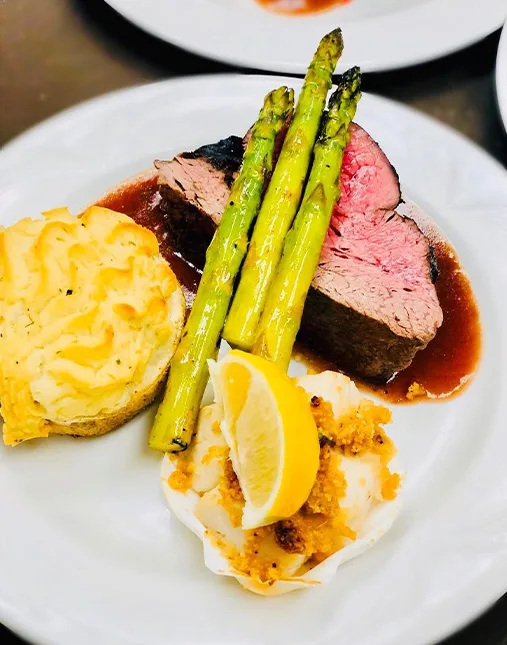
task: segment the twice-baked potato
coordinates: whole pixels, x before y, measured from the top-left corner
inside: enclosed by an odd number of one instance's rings
[[[120,213],[94,206],[77,218],[64,208],[44,213],[44,219],[23,219],[0,232],[0,397],[4,442],[10,444],[51,434],[92,435],[103,434],[123,423],[152,401],[163,382],[183,328],[185,313],[184,295],[175,275],[160,253],[155,235]]]

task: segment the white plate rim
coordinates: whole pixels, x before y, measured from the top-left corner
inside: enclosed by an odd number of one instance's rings
[[[480,4],[455,0],[426,0],[410,8],[372,17],[348,20],[341,17],[339,8],[309,17],[299,18],[279,16],[241,2],[232,15],[230,3],[213,0],[197,0],[182,4],[176,0],[164,2],[157,0],[105,0],[113,9],[146,32],[186,50],[211,59],[253,69],[303,75],[321,36],[335,26],[343,27],[346,48],[337,69],[342,70],[357,64],[366,72],[383,71],[411,66],[442,57],[473,44],[501,27],[507,16],[507,10],[501,0],[485,0]],[[258,46],[252,45],[257,40]]]
[[[507,21],[502,30],[499,42],[496,63],[495,82],[496,80],[496,92],[499,109],[505,131],[507,132]]]
[[[14,152],[29,149],[32,144],[66,122],[71,122],[91,112],[100,112],[105,105],[138,97],[144,92],[158,94],[158,90],[166,88],[179,89],[196,84],[206,84],[219,85],[223,83],[264,83],[272,85],[278,82],[292,83],[295,87],[299,85],[299,80],[274,77],[247,77],[232,75],[198,77],[168,81],[117,91],[86,102],[59,114],[34,127],[6,145],[0,154],[0,158],[2,162]],[[482,595],[480,599],[474,598],[468,610],[467,620],[471,620],[483,611],[506,591],[505,580],[493,576],[488,583],[489,592]],[[26,621],[27,617],[21,618],[21,613],[15,609],[4,606],[0,597],[0,607],[1,617],[5,624],[29,638],[38,639],[42,636],[39,628],[29,627]],[[421,115],[417,118],[430,124],[432,128],[439,131],[462,145],[467,147],[489,164],[494,163],[499,170],[505,172],[500,164],[491,159],[485,152],[459,134],[427,117]],[[379,106],[390,107],[408,115],[415,111],[383,98],[370,96],[369,100],[377,102]],[[448,624],[445,630],[440,633],[439,638],[443,637],[464,623],[462,617]],[[46,643],[53,645],[56,641],[50,640],[49,631]]]

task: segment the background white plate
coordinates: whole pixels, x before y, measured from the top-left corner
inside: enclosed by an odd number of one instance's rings
[[[499,44],[496,65],[496,90],[498,103],[505,130],[507,131],[507,22],[503,29]]]
[[[356,119],[377,139],[399,171],[406,195],[427,209],[455,245],[470,276],[478,299],[484,330],[484,352],[477,378],[462,396],[444,403],[395,407],[392,434],[398,446],[400,462],[409,472],[403,511],[391,532],[366,554],[343,567],[332,584],[324,588],[268,600],[248,594],[233,583],[209,574],[202,563],[201,544],[165,508],[159,486],[160,456],[149,451],[146,441],[152,410],[113,434],[90,440],[54,438],[0,450],[0,620],[40,645],[280,645],[421,645],[441,637],[475,616],[507,589],[507,434],[505,424],[507,341],[505,321],[507,317],[507,173],[487,155],[451,131],[406,108],[378,97],[364,96]],[[0,155],[1,224],[63,204],[76,212],[120,180],[149,167],[152,161],[233,133],[243,134],[256,117],[264,94],[286,78],[215,76],[165,82],[107,95],[72,109],[40,125],[6,147]]]
[[[338,69],[360,65],[363,71],[377,71],[403,67],[437,58],[474,43],[500,27],[507,16],[507,2],[503,0],[351,0],[349,4],[312,16],[284,16],[267,11],[252,0],[105,0],[125,17],[148,32],[183,48],[207,57],[246,67],[283,72],[304,74],[319,41],[324,34],[339,26],[344,30],[345,50]]]

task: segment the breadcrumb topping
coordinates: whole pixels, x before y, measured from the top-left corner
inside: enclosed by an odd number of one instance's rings
[[[422,385],[417,382],[413,382],[409,387],[406,396],[407,400],[412,400],[419,397],[423,397],[427,395],[427,390]]]
[[[332,446],[347,457],[358,456],[367,452],[378,455],[382,465],[380,474],[382,499],[391,501],[396,498],[397,491],[401,482],[399,474],[391,473],[387,465],[397,452],[393,442],[386,434],[382,426],[391,422],[392,417],[390,409],[366,399],[362,400],[358,409],[342,416],[336,422],[330,403],[314,396],[311,402],[312,411],[321,437],[321,446],[325,437],[324,443]]]
[[[241,526],[242,514],[243,508],[245,501],[238,479],[234,470],[230,459],[225,459],[224,464],[223,472],[220,479],[219,486],[219,490],[221,497],[221,503],[227,511],[229,515],[232,524],[235,528]]]
[[[324,445],[320,451],[320,462],[316,480],[308,498],[303,508],[307,514],[316,514],[333,515],[339,506],[339,500],[346,495],[346,481],[342,472],[339,468],[339,456],[336,450],[332,448],[328,445]]]
[[[398,489],[399,489],[401,482],[400,475],[397,473],[391,473],[389,469],[386,465],[383,465],[380,476],[382,484],[381,485],[381,493],[384,500],[392,501],[396,498]]]
[[[182,493],[185,493],[192,488],[192,482],[194,469],[194,465],[190,458],[189,453],[185,452],[182,452],[175,455],[171,456],[171,460],[176,463],[176,469],[172,472],[168,478],[168,485],[175,490]]]
[[[221,446],[215,445],[210,447],[204,456],[202,457],[201,462],[203,465],[207,465],[211,463],[215,459],[225,459],[230,451],[226,446]],[[215,432],[214,427],[213,428],[213,432]]]
[[[318,397],[313,397],[311,401],[311,408],[321,438],[326,437],[324,442],[336,447],[343,455],[348,456],[360,455],[366,452],[372,452],[381,456],[387,463],[396,452],[394,445],[381,426],[390,423],[392,418],[390,410],[367,399],[363,399],[357,409],[343,415],[339,419],[335,420],[331,404]]]
[[[217,421],[215,421],[212,426],[212,432],[215,434],[220,435],[221,433],[222,432],[220,423]]]
[[[385,433],[382,425],[391,422],[391,413],[387,408],[364,399],[357,408],[335,420],[331,404],[319,397],[313,397],[310,405],[319,433],[321,446],[319,468],[315,482],[307,500],[300,510],[292,516],[268,526],[245,531],[245,541],[241,551],[226,541],[220,534],[208,531],[209,536],[235,570],[262,583],[272,584],[283,577],[289,555],[302,555],[306,561],[294,575],[300,575],[342,548],[348,542],[356,539],[356,533],[347,525],[345,511],[341,509],[340,502],[348,492],[346,478],[340,468],[340,458],[360,456],[365,453],[372,453],[380,457],[381,496],[385,500],[395,499],[400,482],[399,474],[389,472],[388,464],[396,451],[393,443]],[[226,448],[213,447],[209,450],[202,461],[209,460],[223,454],[223,468],[219,483],[220,503],[227,511],[233,527],[240,527],[245,500],[237,477]],[[170,476],[170,485],[178,490],[188,490],[192,474],[190,466],[183,455],[177,457],[177,471]]]

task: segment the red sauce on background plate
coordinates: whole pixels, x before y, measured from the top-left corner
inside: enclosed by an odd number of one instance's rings
[[[260,5],[274,12],[293,15],[297,15],[315,13],[328,9],[336,5],[346,4],[350,0],[256,0]]]

